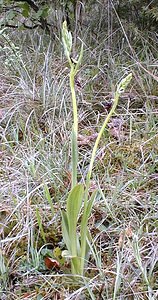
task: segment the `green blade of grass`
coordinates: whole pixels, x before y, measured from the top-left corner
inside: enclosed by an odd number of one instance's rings
[[[36,208],[36,215],[38,224],[41,234],[42,237],[44,242],[46,243],[45,233],[43,228],[41,216],[39,210],[37,206]]]
[[[49,204],[51,209],[52,215],[53,217],[54,215],[54,209],[51,197],[48,187],[44,182],[44,193],[45,197]]]

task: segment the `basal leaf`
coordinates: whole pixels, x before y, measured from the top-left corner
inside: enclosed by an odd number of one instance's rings
[[[67,214],[69,226],[69,230],[70,228],[71,227],[76,227],[77,222],[79,213],[81,206],[83,198],[84,188],[83,184],[77,184],[71,191],[68,197],[67,202]]]
[[[69,231],[69,235],[71,252],[72,256],[77,256],[78,249],[79,247],[77,239],[77,231],[76,233],[77,223],[81,206],[83,198],[84,190],[84,186],[81,184],[77,184],[71,191],[67,200],[67,214]]]

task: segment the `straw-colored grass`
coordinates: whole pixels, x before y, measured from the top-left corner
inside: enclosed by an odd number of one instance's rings
[[[71,275],[69,259],[63,262],[58,251],[66,249],[62,238],[60,209],[64,209],[67,194],[71,187],[71,147],[70,142],[72,119],[71,99],[68,76],[69,72],[62,48],[57,41],[55,45],[45,45],[43,36],[37,46],[36,33],[27,35],[27,44],[22,32],[18,33],[15,40],[15,33],[7,32],[8,38],[19,46],[17,53],[19,60],[12,56],[8,66],[9,54],[2,50],[2,61],[0,73],[0,160],[1,164],[0,173],[0,299],[85,299],[132,299],[157,299],[158,281],[158,245],[157,237],[158,227],[157,217],[158,199],[157,193],[158,169],[158,136],[157,132],[158,114],[157,82],[152,75],[156,73],[157,63],[156,59],[157,51],[153,46],[154,41],[140,40],[143,46],[137,56],[127,50],[128,43],[124,42],[122,54],[116,49],[105,51],[106,38],[98,30],[96,42],[94,44],[93,32],[86,31],[83,37],[84,52],[81,70],[77,78],[80,84],[76,84],[76,89],[79,112],[79,126],[80,140],[78,141],[79,153],[78,177],[83,181],[86,175],[96,135],[100,128],[108,112],[115,88],[119,80],[131,70],[133,74],[133,82],[122,96],[115,114],[104,133],[96,155],[90,188],[92,192],[96,187],[101,190],[94,204],[88,225],[92,236],[92,242],[90,246],[90,260],[87,264],[84,277],[75,278]],[[48,265],[48,257],[59,263],[59,266]],[[113,39],[119,40],[116,32]],[[5,46],[7,41],[1,37]],[[141,65],[137,63],[140,55]],[[150,70],[151,75],[144,70]]]

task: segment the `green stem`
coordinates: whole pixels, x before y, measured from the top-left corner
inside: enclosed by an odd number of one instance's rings
[[[73,114],[74,125],[74,129],[76,133],[77,136],[78,130],[78,122],[77,107],[76,95],[75,90],[75,77],[74,66],[72,63],[71,67],[70,76],[70,85],[72,98]]]
[[[93,148],[92,154],[89,167],[89,170],[87,174],[86,182],[86,186],[90,184],[90,180],[92,172],[94,162],[96,154],[97,148],[98,150],[98,145],[102,136],[103,133],[111,117],[115,111],[116,107],[117,107],[120,94],[117,90],[114,97],[114,102],[112,107],[103,124],[99,132]]]
[[[84,202],[83,221],[83,225],[84,223],[83,229],[81,225],[81,238],[82,242],[81,247],[81,271],[83,275],[84,265],[84,261],[86,250],[86,246],[87,240],[86,242],[87,236],[87,224],[88,220],[87,215],[88,195],[88,191],[90,186],[90,182],[91,176],[96,154],[100,140],[105,129],[111,117],[115,111],[116,107],[117,107],[120,94],[117,90],[114,98],[114,102],[112,107],[103,124],[99,132],[93,148],[92,154],[91,158],[88,172],[86,178],[86,183],[85,198]],[[84,220],[86,220],[86,227],[84,221]],[[87,221],[86,219],[87,217]]]
[[[72,146],[71,144],[72,150],[72,189],[77,183],[77,173],[78,155],[78,147],[77,143],[78,129],[78,120],[77,109],[77,105],[75,89],[75,75],[74,66],[75,65],[71,64],[70,79],[70,85],[72,98],[73,114],[73,122],[72,139]]]

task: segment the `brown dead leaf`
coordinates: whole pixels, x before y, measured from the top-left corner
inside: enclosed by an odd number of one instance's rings
[[[46,267],[49,269],[58,268],[56,269],[60,268],[60,265],[58,261],[54,259],[52,259],[52,258],[47,256],[47,257],[44,258],[44,262]]]

